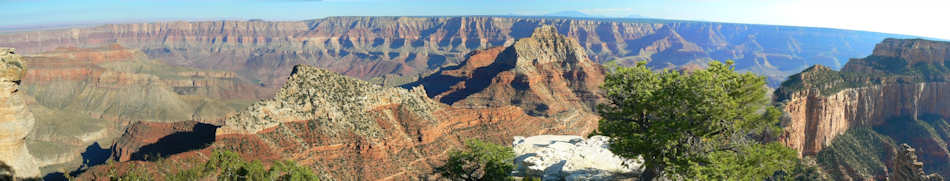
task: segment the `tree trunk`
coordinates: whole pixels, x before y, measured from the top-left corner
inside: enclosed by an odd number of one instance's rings
[[[655,163],[650,163],[646,164],[646,167],[641,174],[639,180],[644,181],[652,181],[658,178],[662,172],[663,168],[665,167],[661,164]]]

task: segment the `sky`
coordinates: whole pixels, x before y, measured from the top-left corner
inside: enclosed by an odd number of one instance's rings
[[[577,11],[592,15],[619,17],[634,15],[664,19],[709,21],[739,23],[821,27],[882,32],[921,36],[950,40],[950,11],[946,11],[950,4],[948,0],[702,0],[396,0],[99,0],[94,1],[74,0],[0,0],[0,15],[4,20],[0,22],[0,30],[36,26],[142,22],[184,20],[258,19],[271,20],[301,20],[321,18],[331,16],[412,16],[475,15],[539,15],[563,11]]]

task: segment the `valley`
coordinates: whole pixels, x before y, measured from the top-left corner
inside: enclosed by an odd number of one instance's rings
[[[474,138],[511,147],[516,136],[555,135],[592,135],[599,127],[598,105],[606,103],[601,86],[611,66],[630,66],[643,60],[654,70],[670,69],[687,73],[704,67],[711,61],[733,60],[735,70],[766,76],[775,104],[783,111],[782,132],[775,140],[798,152],[799,157],[815,161],[822,173],[834,180],[879,180],[899,175],[908,177],[902,168],[917,162],[895,162],[896,157],[918,159],[925,165],[922,172],[950,176],[950,152],[947,146],[950,123],[944,121],[949,108],[942,93],[950,70],[950,43],[917,39],[902,35],[834,29],[671,20],[497,16],[403,17],[332,17],[302,21],[206,21],[117,24],[75,28],[0,33],[0,47],[14,47],[25,68],[11,90],[19,97],[0,108],[24,115],[0,121],[30,121],[29,129],[18,129],[16,151],[26,146],[38,173],[51,180],[68,175],[84,180],[106,179],[115,166],[167,171],[176,169],[159,163],[203,162],[222,149],[269,164],[285,159],[313,169],[319,177],[334,180],[405,180],[442,178],[433,172],[449,155],[449,150],[462,148],[466,140]]]

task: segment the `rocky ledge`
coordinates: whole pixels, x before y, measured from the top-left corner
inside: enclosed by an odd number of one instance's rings
[[[635,176],[639,174],[641,170],[642,160],[630,159],[625,159],[615,155],[608,150],[609,138],[602,136],[595,136],[585,139],[579,136],[567,135],[543,135],[528,137],[515,137],[513,144],[516,157],[516,169],[514,176],[540,178],[544,180],[635,180]]]
[[[12,167],[14,173],[19,177],[36,177],[41,175],[34,158],[29,152],[25,143],[25,139],[28,133],[32,130],[35,120],[32,113],[27,109],[25,103],[19,94],[19,87],[21,79],[24,74],[25,66],[20,57],[14,53],[14,49],[10,48],[0,48],[0,162],[8,164]]]
[[[370,115],[371,110],[384,105],[396,104],[404,106],[410,111],[421,113],[426,120],[434,120],[429,113],[438,108],[439,104],[427,98],[423,88],[409,90],[391,87],[383,87],[313,66],[303,65],[294,66],[293,72],[288,81],[273,99],[258,102],[239,114],[226,119],[225,124],[219,134],[242,133],[252,134],[267,128],[273,127],[282,122],[288,122],[314,120],[325,120],[320,122],[325,132],[332,133],[354,130],[361,136],[379,137],[381,128],[375,125],[374,115]]]
[[[918,161],[915,149],[910,146],[906,144],[902,144],[898,154],[893,161],[895,166],[892,175],[890,175],[890,180],[901,181],[942,181],[944,180],[942,176],[935,174],[926,174],[923,169],[923,163]]]

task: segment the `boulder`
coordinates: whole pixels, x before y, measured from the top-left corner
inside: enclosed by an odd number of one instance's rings
[[[585,139],[581,136],[565,135],[541,135],[529,137],[515,137],[513,143],[514,151],[517,155],[515,159],[516,169],[513,175],[521,177],[529,177],[540,178],[544,180],[632,180],[641,172],[642,159],[626,159],[618,156],[609,151],[609,137],[595,136]]]

